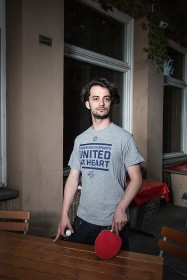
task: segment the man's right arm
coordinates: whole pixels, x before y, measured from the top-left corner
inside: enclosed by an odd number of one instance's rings
[[[79,180],[80,172],[79,170],[71,169],[70,173],[67,179],[64,190],[64,195],[62,207],[62,211],[60,223],[59,223],[57,232],[56,236],[54,240],[55,241],[61,236],[59,235],[66,237],[65,232],[64,234],[65,228],[69,228],[72,233],[74,232],[71,223],[69,219],[68,213],[74,197],[77,190]]]

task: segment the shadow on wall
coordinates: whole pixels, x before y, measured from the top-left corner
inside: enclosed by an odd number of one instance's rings
[[[31,214],[31,218],[30,223],[29,230],[28,234],[50,238],[53,238],[56,234],[57,229],[59,221],[60,221],[59,215],[57,216],[58,215],[54,212],[46,213],[41,212],[39,213],[34,213],[32,210]]]

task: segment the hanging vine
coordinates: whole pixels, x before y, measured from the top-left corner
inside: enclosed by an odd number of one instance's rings
[[[148,57],[148,59],[151,59],[155,61],[157,65],[158,69],[159,72],[163,72],[163,68],[164,62],[168,60],[169,59],[168,52],[168,43],[163,31],[160,27],[160,23],[153,12],[147,17],[147,22],[142,22],[142,26],[144,30],[148,30],[149,44],[148,48],[147,46],[142,49],[147,53]]]

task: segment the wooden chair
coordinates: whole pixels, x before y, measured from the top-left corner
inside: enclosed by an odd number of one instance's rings
[[[11,231],[20,232],[24,232],[22,233],[26,234],[29,228],[29,224],[28,221],[30,218],[30,213],[29,211],[25,211],[7,210],[0,210],[0,230]]]
[[[161,230],[161,235],[163,239],[159,239],[158,244],[158,246],[160,250],[160,256],[163,256],[163,253],[165,253],[172,257],[178,258],[180,262],[181,260],[187,263],[187,234],[178,231],[170,228],[168,227],[163,227]],[[168,263],[168,259],[165,258],[164,263],[165,266],[169,268],[173,271],[183,277],[181,278],[187,279],[187,274],[176,266],[171,265]],[[166,276],[167,274],[167,269],[166,271]]]
[[[158,245],[160,250],[160,256],[162,256],[164,252],[176,257],[186,262],[187,262],[187,234],[186,234],[170,228],[168,227],[163,227],[161,230],[161,236],[163,236],[163,239],[161,239],[158,241]]]

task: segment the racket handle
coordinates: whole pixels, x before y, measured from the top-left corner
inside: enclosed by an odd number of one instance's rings
[[[116,234],[116,231],[113,227],[110,231],[115,234]]]

